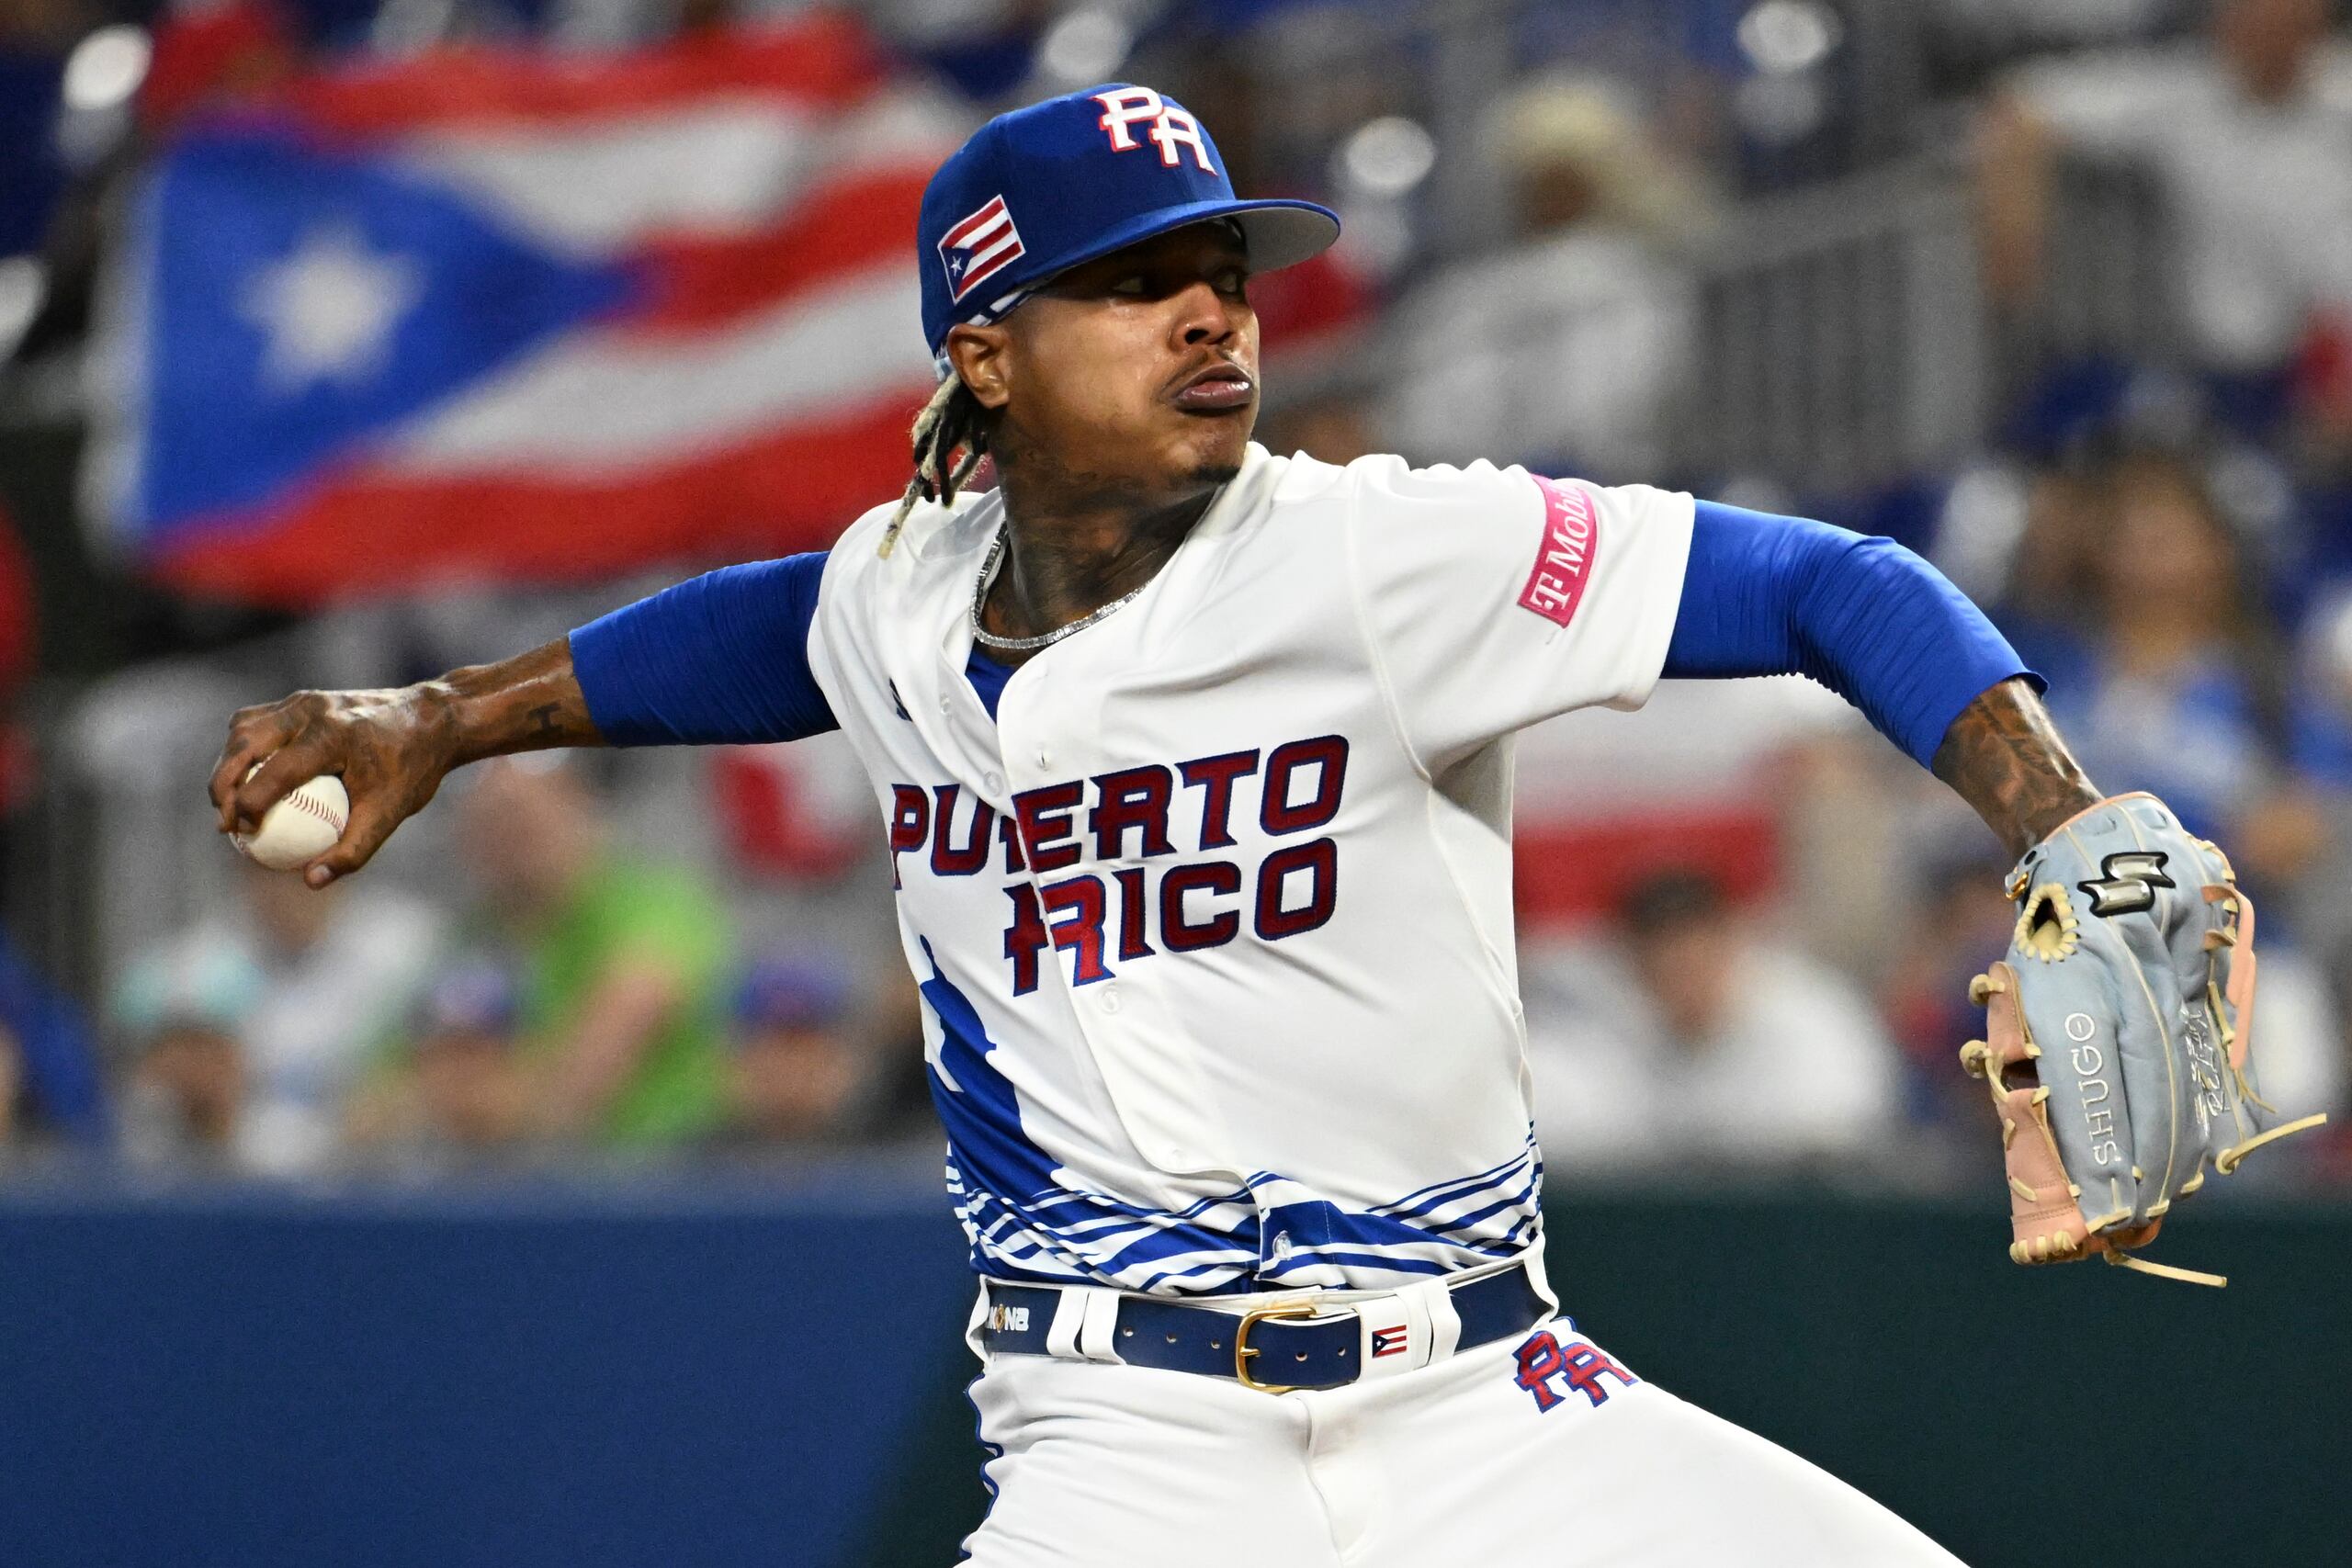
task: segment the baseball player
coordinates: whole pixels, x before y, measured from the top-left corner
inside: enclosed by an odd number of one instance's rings
[[[1338,468],[1250,443],[1261,387],[1250,280],[1330,244],[1338,220],[1305,201],[1236,199],[1208,130],[1153,89],[1112,84],[992,119],[937,172],[920,209],[922,324],[944,377],[914,428],[915,479],[825,551],[699,576],[520,657],[399,691],[302,694],[237,715],[210,789],[226,831],[318,773],[342,773],[355,803],[344,839],[305,871],[314,886],[354,872],[458,765],[535,747],[767,742],[842,729],[866,767],[887,830],[904,952],[923,996],[929,1077],[947,1139],[946,1183],[981,1280],[969,1330],[992,1510],[967,1547],[986,1568],[1186,1564],[1884,1564],[1951,1562],[1942,1550],[1843,1483],[1652,1385],[1561,1314],[1546,1270],[1514,967],[1510,834],[1513,732],[1569,708],[1639,705],[1657,679],[1801,671],[1836,689],[1978,809],[2035,882],[2016,964],[1984,984],[2009,1010],[1972,1062],[2027,1101],[2007,1135],[2031,1153],[2054,1137],[2075,1189],[2041,1188],[2018,1235],[2048,1258],[2137,1246],[2204,1159],[2152,1155],[2184,1067],[2114,1000],[2127,972],[2188,997],[2235,928],[2225,865],[2143,795],[2104,803],[2066,752],[2016,654],[1964,598],[1909,552],[1817,524],[1481,465],[1419,470],[1388,456]],[[2161,1064],[2148,1107],[2080,1145],[2075,1102],[2009,1077],[2053,1004],[2077,1046]],[[2035,874],[2059,847],[2114,842],[2075,892]],[[2222,1085],[2211,1146],[2244,1152],[2250,1112]],[[1555,1248],[1552,1273],[1571,1292],[1587,1260]],[[1001,483],[985,496],[964,488],[984,455]]]

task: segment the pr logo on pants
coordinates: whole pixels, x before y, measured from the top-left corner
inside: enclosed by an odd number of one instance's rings
[[[1604,1404],[1611,1391],[1600,1381],[1604,1377],[1614,1377],[1621,1386],[1630,1387],[1638,1380],[1596,1348],[1581,1340],[1571,1339],[1564,1345],[1550,1330],[1539,1330],[1529,1337],[1516,1351],[1516,1384],[1532,1394],[1540,1412],[1548,1412],[1565,1402],[1567,1388],[1585,1393],[1593,1407]],[[1554,1379],[1565,1380],[1565,1390],[1555,1390],[1551,1384]]]

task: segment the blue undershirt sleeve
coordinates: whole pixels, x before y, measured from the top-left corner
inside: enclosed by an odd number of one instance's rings
[[[811,671],[808,647],[826,555],[810,553],[718,570],[616,611],[570,634],[574,670],[597,728],[612,746],[768,742],[800,739],[838,728],[838,723]]]
[[[1697,504],[1688,565],[1663,674],[1673,679],[1799,673],[1817,681],[1858,707],[1870,722],[1923,766],[1928,765],[1952,721],[1976,696],[2000,682],[2019,675],[2043,686],[1980,610],[1925,560],[1887,538],[1860,536],[1828,525],[1702,502]]]

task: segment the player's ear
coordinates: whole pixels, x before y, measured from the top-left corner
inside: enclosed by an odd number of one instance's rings
[[[953,367],[981,407],[992,410],[1002,408],[1009,400],[1011,367],[1006,354],[1008,335],[1002,327],[959,324],[950,329],[944,346]]]

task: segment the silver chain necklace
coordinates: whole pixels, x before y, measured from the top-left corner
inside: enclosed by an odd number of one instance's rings
[[[989,649],[1003,651],[1032,651],[1052,646],[1101,621],[1134,601],[1148,585],[1148,581],[1083,616],[1042,636],[1018,638],[999,637],[987,631],[981,624],[983,607],[1007,547],[1008,531],[1001,528],[985,560],[975,587],[970,612],[971,627],[976,639]]]

